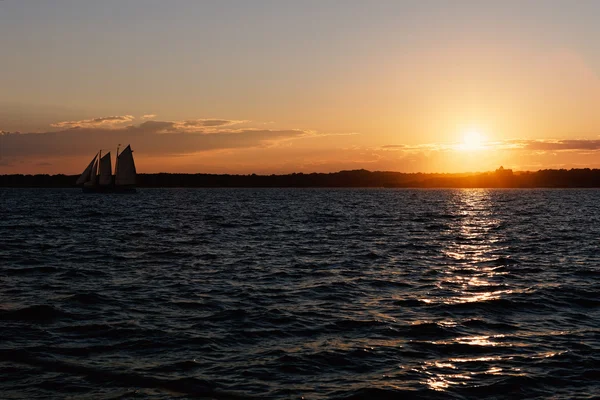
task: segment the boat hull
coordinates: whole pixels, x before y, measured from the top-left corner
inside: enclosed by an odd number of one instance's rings
[[[99,185],[95,185],[93,186],[83,186],[82,189],[83,193],[121,193],[125,194],[132,193],[136,193],[136,187],[133,185],[105,185],[107,186]]]

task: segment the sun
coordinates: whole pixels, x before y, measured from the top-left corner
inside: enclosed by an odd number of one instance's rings
[[[479,132],[475,130],[471,130],[464,133],[463,138],[463,142],[460,146],[461,149],[466,150],[478,150],[483,148],[484,140],[484,136]]]

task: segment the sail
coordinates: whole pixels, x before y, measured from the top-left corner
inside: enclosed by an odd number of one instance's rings
[[[110,185],[112,182],[112,172],[110,152],[109,152],[100,159],[99,172],[100,172],[99,177],[99,185]]]
[[[115,183],[117,185],[134,185],[136,176],[136,170],[130,146],[128,145],[118,156]]]
[[[78,179],[77,178],[76,184],[82,184],[86,182],[90,181],[94,171],[95,171],[95,164],[97,156],[96,154],[90,163]]]
[[[94,163],[92,168],[90,172],[90,176],[88,182],[89,183],[93,185],[95,185],[97,182],[97,173],[98,161],[94,159]]]

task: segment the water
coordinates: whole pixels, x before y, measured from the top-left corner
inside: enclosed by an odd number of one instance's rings
[[[305,399],[438,398],[587,398],[600,392],[600,255],[600,190],[426,190],[142,189],[135,195],[85,195],[76,190],[1,190],[0,195],[0,390],[3,398],[215,398]]]

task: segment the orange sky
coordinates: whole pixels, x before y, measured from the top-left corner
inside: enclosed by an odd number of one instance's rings
[[[72,3],[66,0],[34,6],[11,0],[0,2],[0,48],[9,50],[0,77],[0,173],[80,173],[98,149],[114,150],[118,144],[131,143],[139,172],[275,173],[336,171],[346,169],[390,170],[408,172],[458,172],[492,170],[501,165],[518,170],[600,167],[600,51],[594,38],[600,37],[594,15],[600,15],[600,2],[582,1],[573,6],[565,2],[539,1],[492,4],[471,1],[441,2],[347,2],[332,4],[309,1],[300,4],[271,2],[206,4],[183,0],[176,6],[160,1],[116,1]],[[465,135],[477,143],[465,144]]]

